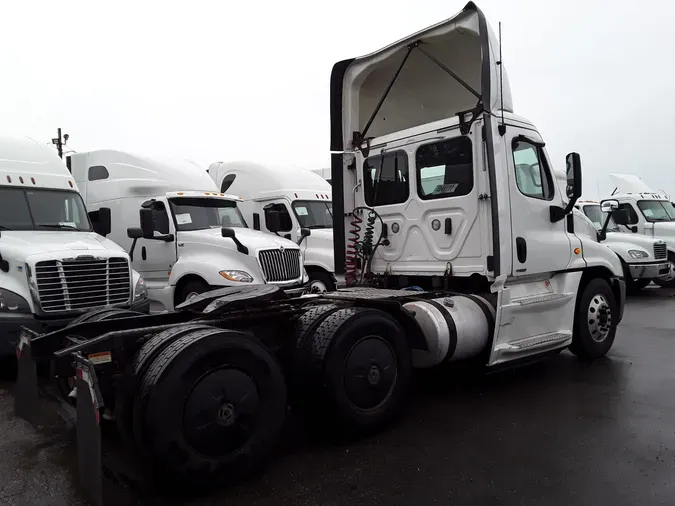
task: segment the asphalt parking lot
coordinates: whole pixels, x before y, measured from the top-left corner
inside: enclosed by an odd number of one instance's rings
[[[305,505],[372,504],[586,505],[675,504],[675,293],[654,288],[630,299],[614,346],[607,358],[587,365],[566,352],[543,362],[511,371],[478,378],[461,374],[418,378],[415,395],[400,423],[378,436],[355,443],[335,443],[306,433],[299,420],[291,420],[279,453],[264,474],[237,487],[205,498],[188,500],[159,497],[110,484],[123,504],[251,505]],[[0,383],[0,505],[85,505],[77,491],[71,431],[55,419],[38,432],[12,415],[11,383]]]

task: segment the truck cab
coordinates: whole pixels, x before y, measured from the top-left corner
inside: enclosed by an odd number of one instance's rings
[[[38,332],[62,327],[91,308],[105,307],[124,308],[148,312],[148,302],[145,284],[139,273],[131,269],[129,256],[120,246],[96,233],[76,183],[63,162],[52,149],[29,138],[1,137],[0,142],[0,337],[0,355],[13,354],[20,326],[25,326]],[[101,225],[100,231],[104,233],[109,225],[109,216],[104,209]]]
[[[610,178],[615,186],[615,190],[613,194],[601,200],[601,204],[608,205],[613,204],[626,213],[626,221],[618,224],[620,230],[625,233],[641,235],[666,242],[667,246],[667,258],[670,268],[668,274],[653,281],[660,286],[670,288],[675,288],[675,209],[672,205],[669,197],[661,192],[652,191],[646,184],[634,175],[624,174],[610,174]]]
[[[618,255],[621,260],[624,270],[624,277],[629,291],[644,288],[655,280],[667,279],[670,272],[670,268],[667,258],[667,246],[665,241],[644,236],[622,232],[619,226],[612,216],[614,208],[624,215],[620,222],[625,220],[625,211],[620,210],[618,205],[611,206],[607,203],[604,211],[599,201],[589,200],[579,200],[575,206],[580,213],[592,226],[591,230],[597,235],[599,241],[604,243]]]
[[[239,207],[242,202],[238,197],[220,192],[203,168],[187,160],[167,160],[111,150],[71,154],[68,158],[68,165],[79,185],[92,214],[102,207],[111,208],[112,224],[110,236],[132,254],[133,265],[146,279],[153,312],[173,310],[175,306],[200,294],[218,287],[268,283],[277,285],[291,293],[303,293],[307,279],[300,248],[290,240],[251,230]]]
[[[456,16],[363,57],[351,58],[334,64],[331,80],[331,133],[333,206],[336,274],[344,274],[349,286],[461,291],[488,299],[497,319],[490,340],[489,366],[568,346],[576,350],[587,345],[603,354],[609,349],[624,307],[625,291],[622,265],[617,255],[603,245],[575,234],[572,207],[581,194],[581,161],[577,152],[566,156],[566,189],[562,193],[556,183],[545,141],[532,122],[514,112],[507,72],[499,57],[499,43],[480,10],[471,2]]]
[[[207,170],[220,191],[232,193],[241,197],[243,201],[240,206],[246,219],[255,229],[281,236],[293,241],[300,246],[304,254],[305,267],[308,272],[310,291],[315,292],[333,291],[337,287],[334,275],[333,244],[332,189],[329,183],[311,171],[301,168],[243,161],[213,162]],[[272,231],[269,226],[271,215],[279,215],[281,226],[278,231]]]

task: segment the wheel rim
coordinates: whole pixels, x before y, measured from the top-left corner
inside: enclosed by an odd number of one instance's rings
[[[369,336],[360,340],[352,347],[345,360],[344,367],[344,385],[346,394],[350,402],[357,407],[363,409],[374,409],[386,401],[393,390],[397,377],[397,367],[396,356],[392,348],[385,340],[378,336]]]
[[[193,299],[199,296],[201,294],[197,292],[191,292],[186,296],[185,301],[188,302]]]
[[[208,373],[194,386],[185,403],[183,414],[183,431],[186,442],[197,452],[208,457],[216,457],[228,454],[242,447],[252,436],[258,424],[261,403],[256,384],[249,375],[240,370],[232,368],[222,368]]]
[[[322,281],[318,280],[312,280],[310,283],[310,293],[323,293],[328,291],[326,286]]]
[[[605,296],[597,293],[591,300],[587,313],[587,319],[588,329],[591,336],[596,342],[601,342],[606,339],[610,331],[612,323],[612,315],[610,306]]]

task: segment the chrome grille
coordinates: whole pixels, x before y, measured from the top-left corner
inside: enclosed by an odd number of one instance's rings
[[[88,257],[78,259],[41,261],[36,264],[35,276],[40,304],[44,312],[57,312],[86,309],[111,305],[128,303],[131,295],[130,267],[128,261],[124,258],[96,259]]]
[[[654,256],[656,260],[665,259],[667,258],[667,250],[666,243],[664,242],[658,242],[654,244]]]
[[[267,282],[281,282],[295,280],[301,277],[300,264],[300,249],[275,249],[273,250],[263,250],[259,252],[259,260],[261,268]]]

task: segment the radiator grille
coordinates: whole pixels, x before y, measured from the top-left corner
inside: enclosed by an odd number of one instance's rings
[[[667,252],[666,243],[664,242],[659,242],[654,244],[654,256],[656,260],[665,259],[667,258]]]
[[[261,268],[267,282],[281,282],[295,280],[301,277],[300,264],[300,249],[275,249],[273,250],[263,250],[259,252],[259,260]]]
[[[125,258],[114,258],[99,260],[91,258],[58,261],[56,260],[37,262],[35,273],[40,304],[44,312],[52,312],[73,311],[111,305],[128,303],[131,295],[131,289],[130,270],[128,262]]]

